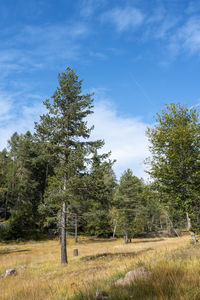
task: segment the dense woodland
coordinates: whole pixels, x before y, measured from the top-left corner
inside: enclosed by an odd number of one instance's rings
[[[179,234],[179,230],[189,226],[198,231],[200,220],[200,133],[199,112],[194,108],[188,108],[187,105],[173,104],[168,105],[157,115],[154,127],[148,128],[146,133],[150,143],[151,157],[146,160],[147,171],[152,179],[147,183],[134,175],[132,169],[125,170],[118,183],[112,168],[115,162],[110,159],[110,153],[102,154],[103,140],[90,141],[90,133],[93,128],[89,128],[87,124],[87,116],[93,112],[93,94],[82,94],[82,84],[74,70],[67,68],[65,72],[58,75],[59,85],[52,97],[44,102],[46,112],[35,125],[35,130],[33,134],[28,131],[24,134],[15,132],[8,142],[8,147],[0,152],[0,240],[21,239],[34,239],[60,235],[63,247],[62,262],[67,262],[65,241],[66,232],[77,240],[79,234],[102,237],[116,237],[123,236],[126,242],[139,235],[158,234],[165,231],[171,234]]]

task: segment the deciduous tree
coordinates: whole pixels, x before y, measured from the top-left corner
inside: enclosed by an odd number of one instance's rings
[[[150,149],[152,156],[149,161],[150,165],[149,173],[153,179],[155,188],[160,192],[160,199],[164,204],[170,215],[171,220],[176,227],[185,224],[186,216],[186,212],[192,214],[195,219],[199,218],[199,210],[200,204],[199,197],[200,187],[199,183],[200,177],[200,133],[199,112],[194,108],[189,108],[185,105],[171,103],[170,105],[166,105],[166,108],[157,114],[156,125],[152,128],[148,128],[147,134],[150,144]]]

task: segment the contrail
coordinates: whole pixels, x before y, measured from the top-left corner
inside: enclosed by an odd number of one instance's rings
[[[130,73],[130,76],[131,78],[137,86],[146,100],[152,105],[155,106],[155,105],[151,100],[149,96],[147,94],[144,89],[141,85],[135,78],[133,75],[133,74]]]

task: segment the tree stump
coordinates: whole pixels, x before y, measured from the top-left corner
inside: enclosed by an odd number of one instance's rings
[[[73,249],[73,254],[74,256],[78,256],[78,249]]]

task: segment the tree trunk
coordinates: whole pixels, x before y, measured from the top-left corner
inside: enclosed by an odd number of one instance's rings
[[[196,240],[195,233],[193,231],[189,231],[190,234],[194,245],[196,245],[197,241]]]
[[[128,242],[128,233],[126,232],[124,237],[125,243],[126,245]]]
[[[68,263],[67,260],[66,242],[66,205],[64,200],[62,204],[61,222],[61,262],[62,264],[66,264]]]
[[[188,231],[191,227],[191,220],[189,216],[188,212],[186,212],[187,226]]]
[[[161,218],[159,219],[160,223],[160,228],[162,231],[163,228]]]
[[[113,233],[113,240],[115,238],[115,234],[117,225],[117,221],[114,226]]]
[[[61,224],[61,264],[66,264],[68,263],[67,259],[67,255],[66,238],[66,205],[65,201],[63,201],[62,206]],[[68,118],[68,123],[66,131],[66,143],[67,141],[66,149],[69,149],[69,120]],[[69,178],[69,169],[68,172],[68,177],[66,171],[64,171],[64,183],[63,190],[66,191],[66,188],[67,178]],[[65,162],[67,166],[68,160],[68,159],[69,158],[65,157]],[[68,98],[68,110],[70,105],[70,100]]]
[[[192,229],[191,223],[191,220],[189,216],[188,212],[186,213],[187,225],[187,229],[188,229],[192,239],[193,244],[196,245],[197,241],[196,238],[194,231],[190,230]]]
[[[75,215],[75,243],[77,243],[78,242],[77,229],[78,226],[77,215]]]

